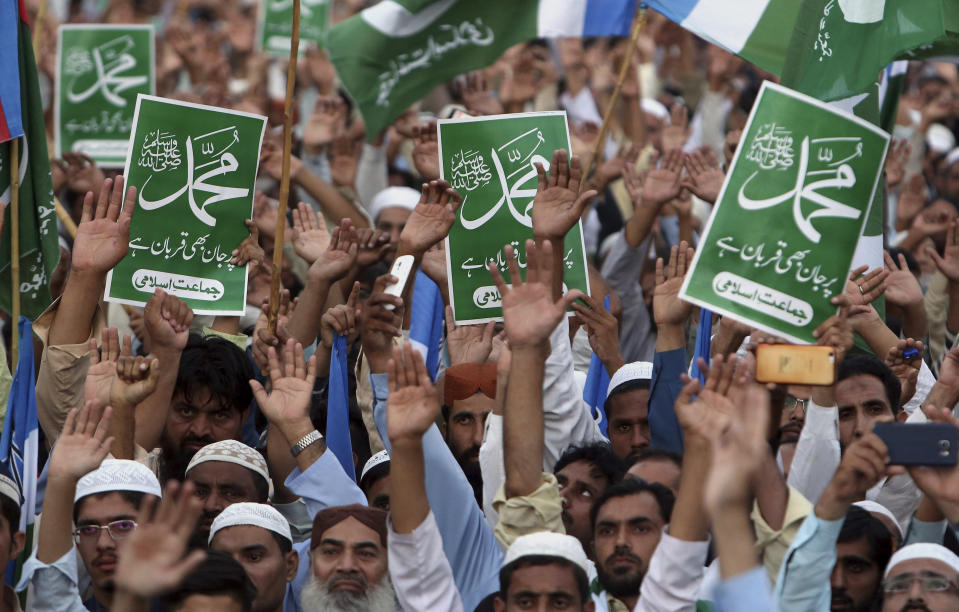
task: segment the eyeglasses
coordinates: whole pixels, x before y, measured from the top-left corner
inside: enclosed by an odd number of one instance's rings
[[[795,397],[791,395],[787,395],[784,402],[784,408],[788,411],[792,411],[798,406],[801,410],[805,416],[807,409],[808,399],[800,399]]]
[[[111,522],[106,525],[98,525],[92,524],[86,525],[76,528],[73,532],[74,538],[91,540],[99,537],[100,531],[106,529],[113,540],[121,540],[127,538],[138,525],[134,520],[124,519]]]
[[[910,590],[914,582],[918,580],[923,591],[930,592],[944,592],[952,590],[959,593],[959,588],[950,581],[947,577],[931,572],[924,572],[920,575],[916,575],[908,573],[892,577],[884,581],[882,585],[885,594],[891,594],[904,593]]]

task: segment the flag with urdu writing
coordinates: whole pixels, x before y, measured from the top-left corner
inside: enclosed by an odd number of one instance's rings
[[[345,87],[362,112],[368,138],[373,139],[402,112],[429,93],[432,88],[466,72],[490,65],[511,45],[539,37],[626,36],[629,32],[637,0],[488,0],[481,2],[470,0],[383,0],[331,28],[328,33],[328,51]]]
[[[955,53],[959,40],[959,4],[952,0],[738,0],[733,11],[728,0],[643,0],[645,4],[697,35],[738,55],[750,62],[778,76],[795,89],[822,100],[830,101],[861,93],[876,81],[881,70],[894,59],[918,59]],[[798,45],[817,57],[814,63],[797,62],[794,52]]]
[[[22,314],[33,321],[50,303],[49,280],[59,260],[57,227],[41,97],[25,4],[23,0],[18,2],[8,1],[0,2],[0,134],[7,133],[0,141],[0,206],[4,207],[4,220],[0,243],[0,310],[12,312],[12,290],[19,291]],[[17,138],[19,190],[19,241],[20,285],[13,289],[11,274],[11,197],[12,143],[6,141]]]

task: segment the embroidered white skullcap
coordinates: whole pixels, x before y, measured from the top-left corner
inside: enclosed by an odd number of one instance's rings
[[[883,505],[871,500],[863,500],[853,504],[872,514],[879,514],[891,520],[896,529],[896,533],[892,534],[899,537],[900,542],[904,536],[901,526],[893,513]]]
[[[124,491],[139,492],[161,497],[161,486],[155,474],[144,464],[132,460],[104,459],[99,468],[81,478],[77,483],[74,502],[89,495],[117,491]]]
[[[668,108],[658,101],[652,98],[643,98],[641,102],[641,110],[654,116],[659,119],[669,123],[670,121],[670,116]]]
[[[955,136],[948,128],[941,124],[933,123],[928,128],[925,135],[925,140],[928,147],[938,153],[944,153],[948,152],[954,148],[956,144]]]
[[[916,544],[911,544],[900,549],[892,555],[886,567],[884,578],[888,577],[892,570],[897,564],[914,559],[929,559],[941,561],[957,572],[959,572],[959,557],[951,551],[943,546],[937,544],[925,543],[918,543]]]
[[[653,364],[649,362],[631,362],[620,367],[613,375],[608,386],[606,397],[607,399],[617,387],[625,383],[637,380],[651,380],[653,368]]]
[[[293,542],[289,523],[278,510],[267,504],[248,502],[241,502],[228,505],[213,521],[211,527],[208,543],[212,543],[215,534],[222,529],[235,526],[256,526],[273,532],[287,539],[292,544]]]
[[[386,450],[382,450],[370,457],[370,459],[365,464],[361,472],[360,482],[362,481],[370,470],[380,464],[389,462],[390,458],[388,453]]]
[[[521,536],[515,540],[506,552],[502,566],[505,567],[524,557],[533,556],[542,556],[555,557],[567,560],[582,569],[589,576],[589,562],[579,540],[572,536],[544,531]]]
[[[13,479],[7,476],[0,474],[0,495],[6,496],[13,501],[19,506],[21,503],[21,496],[19,488]]]
[[[206,445],[196,452],[186,468],[186,473],[201,463],[212,461],[217,461],[237,464],[259,474],[269,482],[269,474],[267,464],[263,457],[258,451],[243,443],[235,440],[224,440]]]
[[[955,147],[946,155],[945,162],[945,166],[948,167],[957,162],[959,162],[959,147]]]
[[[369,211],[370,216],[375,222],[380,213],[386,208],[395,207],[402,208],[408,210],[413,210],[420,199],[420,192],[409,187],[401,186],[393,186],[380,191],[373,198],[370,204]]]

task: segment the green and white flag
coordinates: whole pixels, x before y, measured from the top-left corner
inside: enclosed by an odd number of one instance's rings
[[[493,262],[505,276],[507,268],[504,248],[508,243],[516,250],[519,267],[524,271],[526,258],[525,241],[533,237],[531,214],[537,187],[536,163],[542,164],[548,172],[554,150],[570,148],[565,111],[554,111],[442,120],[437,123],[441,175],[463,198],[454,224],[445,243],[450,300],[457,324],[472,324],[502,319],[501,298],[487,267]],[[579,222],[567,235],[564,246],[564,290],[577,289],[589,294],[588,276],[581,226]]]
[[[293,0],[262,0],[259,8],[257,40],[261,49],[269,54],[282,57],[289,57],[292,32]],[[308,44],[312,43],[320,47],[325,46],[330,14],[331,0],[300,0],[300,24],[298,53],[302,54]]]
[[[338,24],[329,30],[328,47],[331,58],[346,89],[361,111],[369,140],[373,139],[408,107],[428,94],[435,87],[461,74],[492,64],[509,46],[538,37],[628,36],[637,0],[527,0],[523,2],[507,0],[382,0],[357,15]]]
[[[55,155],[59,157],[68,152],[80,152],[89,155],[97,164],[107,167],[122,167],[125,162],[136,99],[139,94],[153,94],[155,89],[155,57],[153,28],[149,25],[68,24],[60,26],[54,106],[54,129]]]
[[[889,136],[874,125],[817,100],[765,81],[753,108],[726,179],[680,294],[681,298],[799,343],[815,343],[812,331],[838,310],[829,299],[843,292],[857,242],[866,223],[882,171]]]
[[[248,113],[143,95],[138,96],[124,175],[128,185],[137,187],[138,193],[130,231],[130,251],[108,276],[106,300],[125,304],[144,305],[158,287],[181,298],[198,314],[241,315],[246,309],[247,267],[236,268],[230,264],[231,253],[249,234],[243,220],[251,218],[255,181],[266,118]]]

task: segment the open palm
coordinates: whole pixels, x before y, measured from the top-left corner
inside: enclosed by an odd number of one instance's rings
[[[660,325],[680,325],[687,319],[692,309],[692,305],[680,299],[679,293],[683,283],[688,263],[691,263],[692,251],[684,240],[679,246],[672,247],[669,264],[665,269],[661,258],[657,260],[655,276],[656,282],[653,297],[653,312],[656,323]]]
[[[291,422],[304,417],[308,418],[312,392],[315,384],[315,357],[311,357],[308,363],[304,360],[303,347],[290,338],[282,349],[283,362],[281,366],[276,350],[270,346],[268,350],[269,373],[272,391],[268,394],[259,382],[251,379],[250,384],[260,408],[269,421],[273,423]]]
[[[389,393],[387,401],[387,427],[389,439],[393,442],[405,439],[419,439],[430,427],[439,411],[439,401],[420,354],[407,342],[401,347],[395,347],[389,370]]]
[[[549,177],[541,164],[537,164],[538,185],[532,208],[532,225],[536,235],[561,241],[581,217],[586,203],[597,194],[592,190],[579,194],[582,171],[578,159],[574,157],[571,162],[567,161],[568,156],[564,148],[554,152]]]
[[[423,185],[420,201],[412,211],[403,229],[401,236],[401,242],[408,244],[415,252],[423,253],[440,241],[446,238],[455,220],[455,213],[461,201],[461,196],[445,181],[437,180]]]

